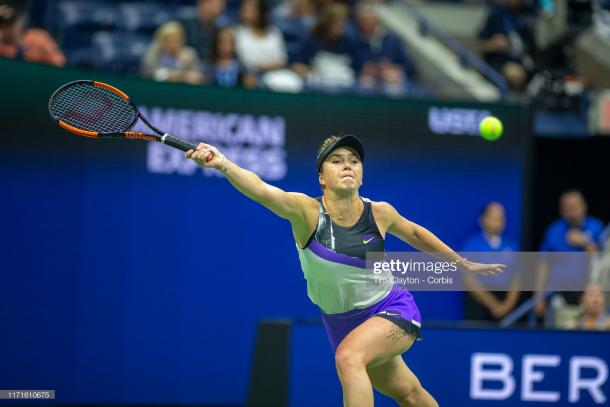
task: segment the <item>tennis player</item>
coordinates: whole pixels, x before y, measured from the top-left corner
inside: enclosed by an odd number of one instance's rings
[[[223,172],[231,184],[242,193],[291,223],[310,299],[321,308],[323,322],[335,355],[336,368],[342,386],[344,407],[374,406],[373,387],[392,398],[401,406],[438,406],[437,402],[422,386],[400,356],[420,338],[421,316],[411,293],[392,284],[391,279],[385,284],[371,285],[372,274],[365,267],[365,256],[368,251],[384,252],[384,238],[388,232],[421,251],[440,254],[444,259],[456,262],[461,269],[492,275],[502,271],[503,265],[473,263],[461,257],[426,229],[404,218],[388,203],[371,201],[359,196],[363,173],[364,147],[356,136],[346,135],[341,137],[331,136],[324,141],[318,152],[316,166],[323,195],[316,199],[300,193],[286,192],[263,181],[254,173],[240,167],[228,159],[215,147],[201,143],[196,150],[190,150],[185,154],[203,167],[214,168]]]

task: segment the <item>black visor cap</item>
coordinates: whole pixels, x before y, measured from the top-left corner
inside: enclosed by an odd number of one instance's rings
[[[361,161],[364,161],[364,149],[363,145],[360,140],[356,137],[352,135],[343,135],[334,143],[329,144],[320,154],[317,159],[317,171],[319,172],[323,163],[332,152],[338,148],[343,147],[348,147],[353,149],[359,156]]]

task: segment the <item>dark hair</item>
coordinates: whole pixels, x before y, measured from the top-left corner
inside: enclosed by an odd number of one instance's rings
[[[219,39],[221,34],[225,31],[234,32],[230,26],[225,26],[220,28],[214,32],[211,46],[210,55],[210,63],[215,64],[217,63],[219,53],[218,49],[218,45]],[[235,37],[234,40],[234,54],[235,52]]]
[[[324,7],[312,31],[314,36],[318,39],[324,41],[332,40],[329,37],[331,29],[337,21],[346,20],[349,16],[349,10],[346,5],[338,3],[333,3]]]
[[[242,0],[242,6],[246,2],[250,1],[251,2],[255,2],[257,7],[258,17],[257,21],[255,22],[254,26],[259,29],[266,30],[268,25],[268,6],[265,0]]]
[[[576,188],[569,188],[565,190],[560,194],[560,198],[561,198],[567,195],[576,194],[580,195],[580,197],[584,200],[582,201],[586,201],[584,194],[578,189]]]
[[[317,153],[316,160],[318,160],[323,151],[331,144],[335,143],[336,142],[340,139],[340,137],[335,135],[332,135],[328,137],[321,143]],[[325,189],[326,187],[323,185],[319,185],[323,193]],[[321,165],[319,171],[320,173],[321,171]]]
[[[504,207],[504,206],[501,202],[497,201],[489,201],[484,204],[479,213],[479,216],[483,216],[486,215],[489,209],[492,204],[500,205],[500,206]]]
[[[335,135],[331,135],[323,141],[318,150],[317,154],[316,159],[319,159],[320,156],[327,146],[336,142],[340,139],[340,137]]]

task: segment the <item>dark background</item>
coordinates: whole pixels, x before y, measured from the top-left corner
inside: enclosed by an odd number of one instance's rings
[[[532,183],[533,190],[532,221],[531,227],[532,238],[528,245],[533,250],[538,250],[546,227],[559,216],[558,211],[559,194],[570,188],[577,188],[583,193],[589,204],[589,214],[606,222],[610,221],[610,183],[608,178],[610,173],[610,137],[597,136],[585,139],[535,138]]]

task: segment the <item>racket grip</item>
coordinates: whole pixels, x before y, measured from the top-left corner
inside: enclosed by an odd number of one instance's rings
[[[196,149],[196,145],[166,134],[162,138],[161,136],[161,141],[162,143],[178,149],[185,152],[192,149],[194,150]]]

